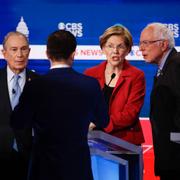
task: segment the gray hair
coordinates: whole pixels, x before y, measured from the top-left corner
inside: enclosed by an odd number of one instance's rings
[[[153,28],[154,35],[159,38],[161,39],[168,40],[169,44],[169,48],[173,48],[175,46],[175,42],[173,33],[166,25],[161,23],[155,22],[156,23],[151,23],[146,26],[145,29],[151,27],[149,28]]]
[[[6,34],[8,35],[5,36],[2,44],[4,49],[5,49],[5,47],[6,43],[10,36],[17,35],[15,36],[20,36],[24,37],[24,38],[27,42],[28,46],[29,45],[29,41],[27,37],[22,33],[17,31],[12,31]]]

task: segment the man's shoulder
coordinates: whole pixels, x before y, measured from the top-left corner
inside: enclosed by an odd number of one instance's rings
[[[0,73],[5,73],[6,72],[6,68],[4,67],[5,68],[0,68]]]
[[[87,83],[96,83],[97,80],[95,78],[85,74],[79,73],[78,73],[81,80]]]
[[[40,75],[36,73],[36,72],[26,68],[26,84],[31,84],[33,80],[34,83],[34,80],[38,79],[40,76]]]
[[[170,60],[168,62],[168,66],[171,67],[172,66],[173,67],[180,66],[180,52],[178,52],[174,53],[174,54],[170,56],[168,60]]]
[[[0,77],[1,79],[6,77],[6,72],[7,74],[6,68],[1,68],[0,71]]]
[[[32,70],[28,69],[26,69],[27,73],[27,75],[33,78],[41,76],[39,74]]]
[[[74,79],[73,82],[73,83],[80,84],[78,85],[84,88],[88,91],[91,91],[93,89],[99,88],[99,83],[97,79],[88,75],[77,72],[76,71],[76,75],[75,78],[71,78]]]
[[[168,65],[170,63],[171,64],[172,63],[176,63],[180,62],[180,52],[178,52],[174,47],[170,52],[167,58]]]
[[[173,58],[175,59],[175,62],[180,63],[180,52],[176,52],[178,53],[174,54]]]

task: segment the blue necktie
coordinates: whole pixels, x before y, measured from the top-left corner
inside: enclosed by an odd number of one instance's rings
[[[13,110],[17,104],[18,104],[20,95],[21,93],[21,89],[18,81],[20,77],[18,74],[15,74],[13,78],[12,93],[11,105]],[[17,152],[18,150],[16,140],[14,138],[13,146],[13,150],[14,148]]]
[[[12,97],[11,101],[12,109],[14,109],[17,104],[18,104],[20,95],[21,93],[21,89],[18,81],[20,77],[18,74],[15,74],[13,78],[12,93]]]

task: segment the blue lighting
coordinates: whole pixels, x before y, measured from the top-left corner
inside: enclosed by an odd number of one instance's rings
[[[119,180],[119,164],[115,162],[111,161],[97,155],[92,155],[91,158],[92,165],[93,177],[94,175],[94,180]]]

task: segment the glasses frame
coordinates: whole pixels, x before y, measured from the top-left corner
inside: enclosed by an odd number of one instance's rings
[[[105,49],[106,48],[111,51],[114,51],[114,49],[118,51],[124,51],[128,48],[126,46],[121,44],[117,46],[111,45],[113,44],[107,44],[109,45],[105,45]]]
[[[160,41],[164,41],[164,39],[160,39],[156,40],[151,40],[153,41],[147,40],[141,41],[139,44],[139,46],[145,46],[145,47],[149,46],[149,45]]]

